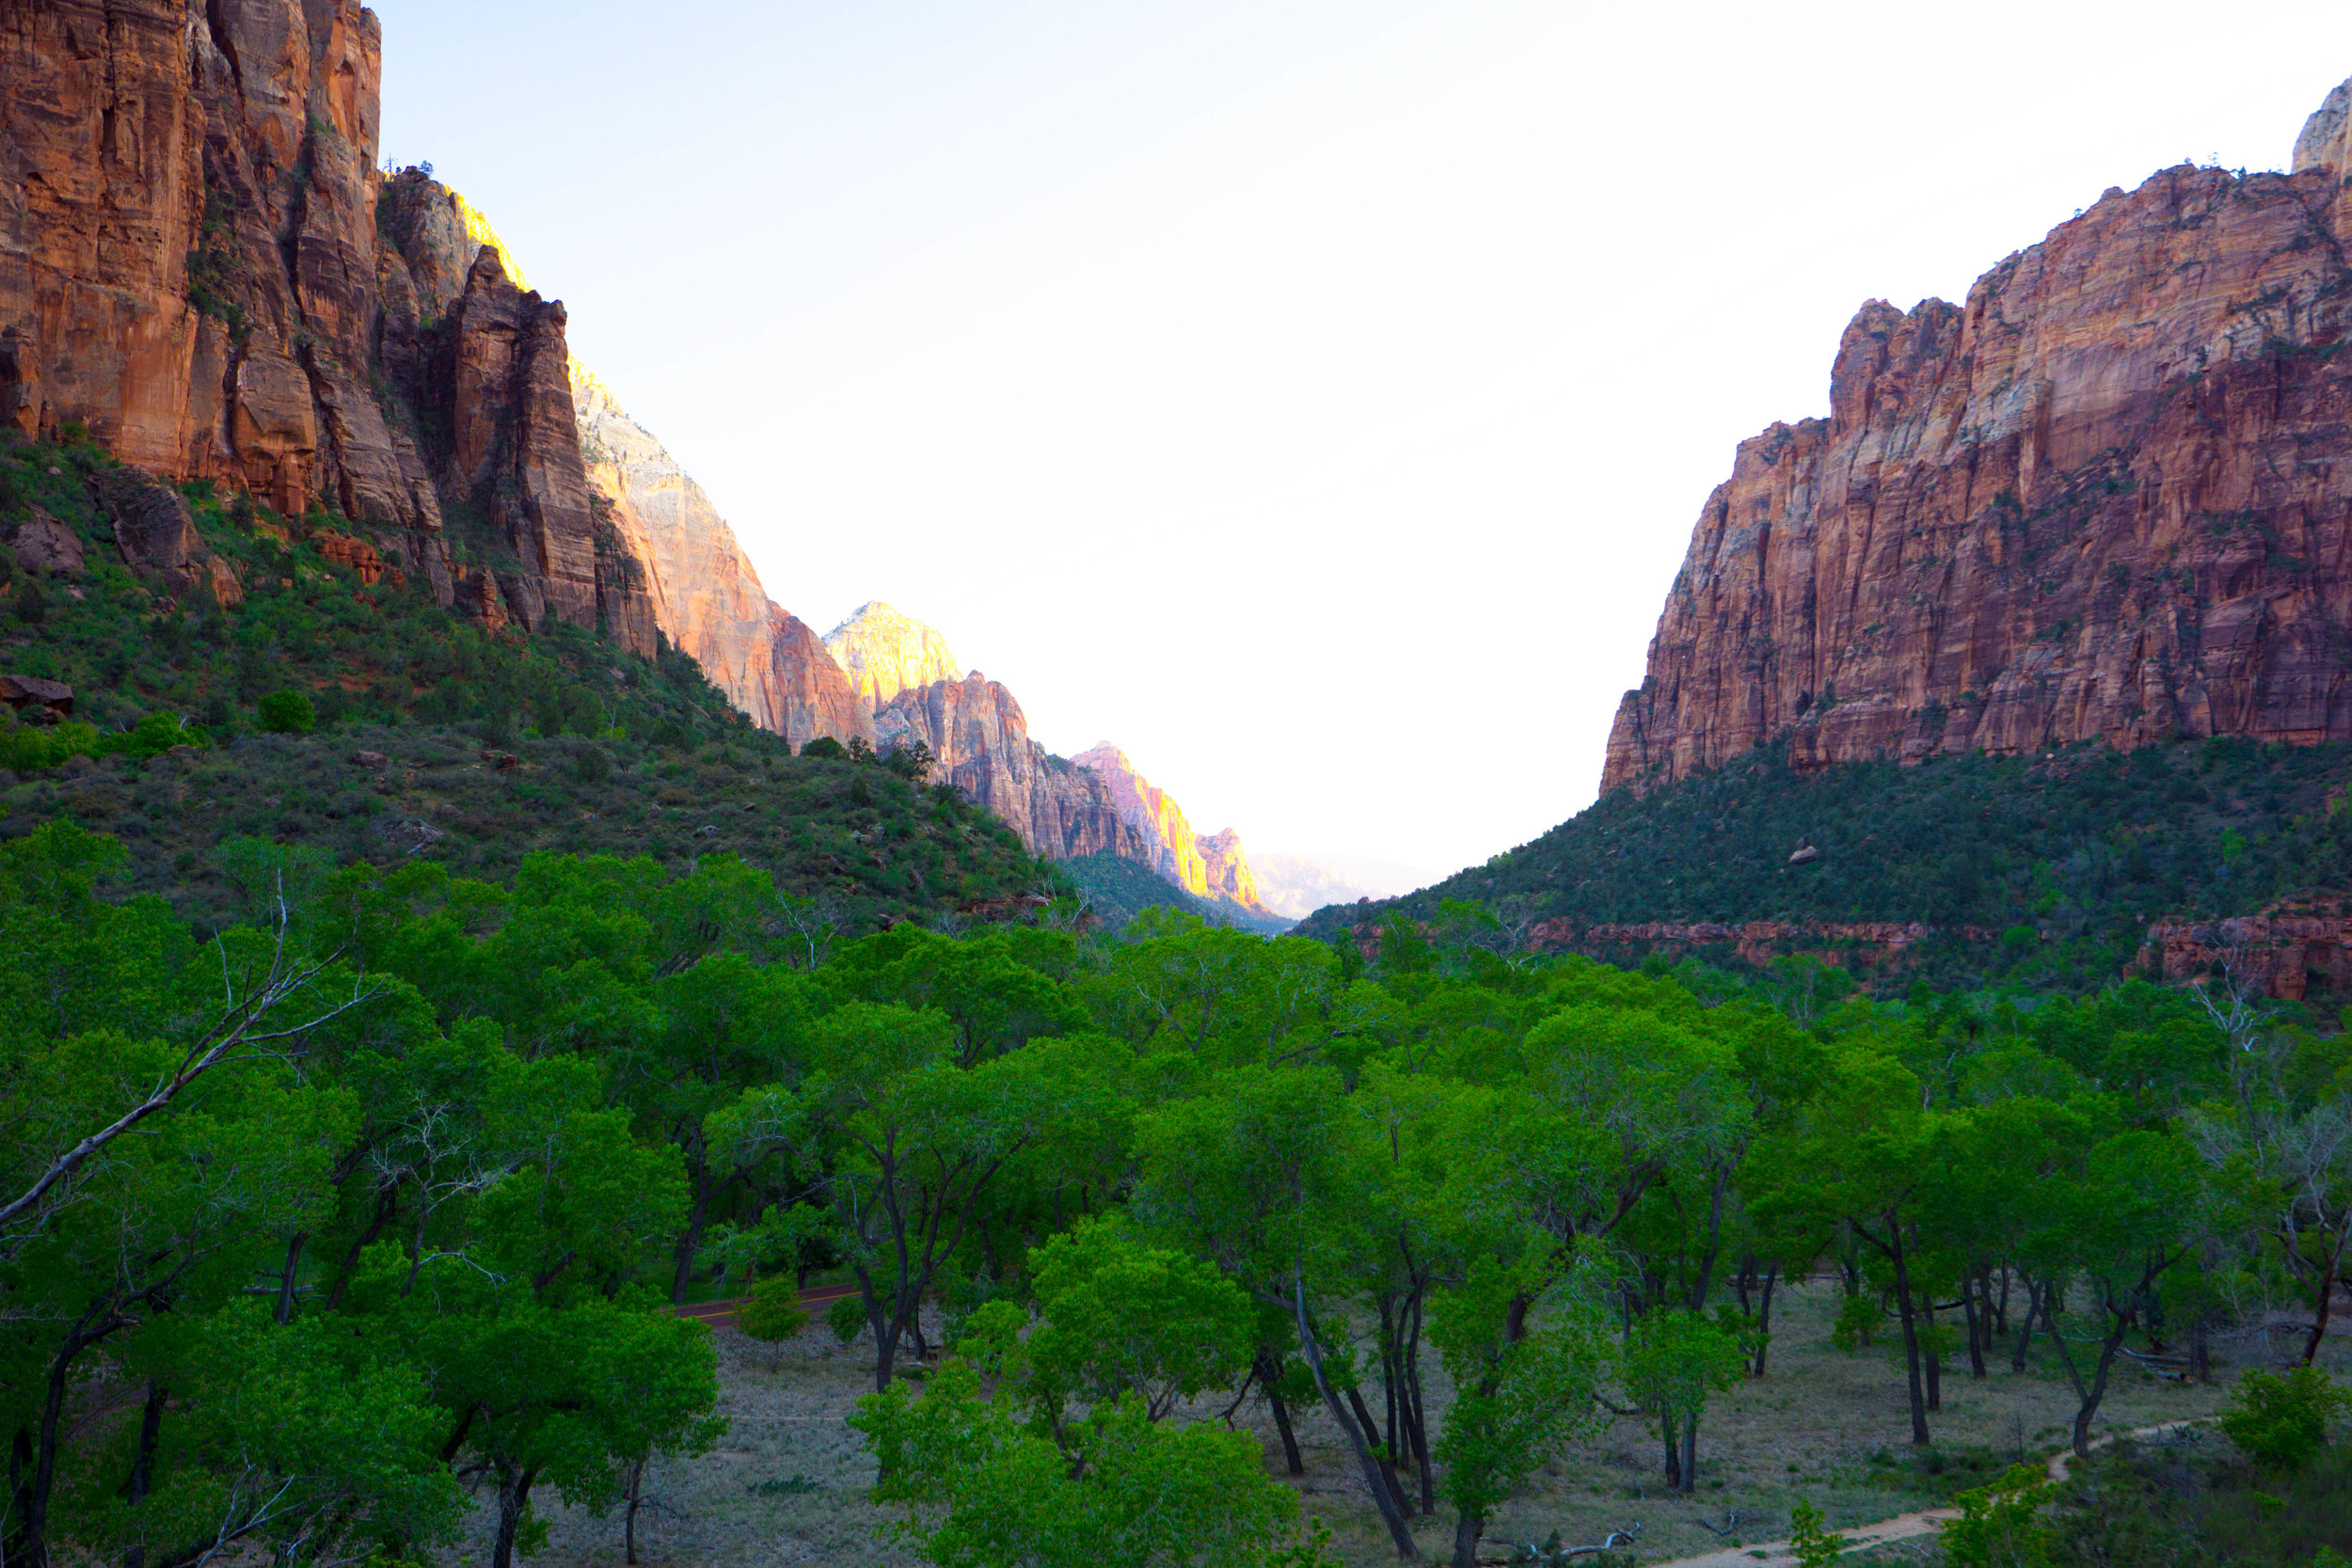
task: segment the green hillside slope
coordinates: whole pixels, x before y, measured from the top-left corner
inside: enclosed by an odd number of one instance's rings
[[[1086,896],[1107,929],[1117,931],[1148,908],[1166,908],[1202,918],[1211,924],[1271,935],[1289,929],[1291,922],[1252,915],[1222,901],[1200,897],[1166,880],[1141,863],[1105,852],[1060,863],[1057,869],[1067,875]]]
[[[242,836],[314,847],[340,862],[429,857],[469,875],[505,877],[533,848],[652,856],[674,868],[705,852],[731,852],[774,872],[781,889],[817,901],[847,931],[1033,889],[1050,876],[994,816],[878,766],[792,756],[784,738],[755,728],[684,655],[665,646],[649,661],[562,623],[535,636],[489,632],[437,607],[419,584],[366,583],[305,543],[302,524],[286,543],[267,531],[284,520],[190,490],[204,544],[236,567],[246,602],[224,612],[200,587],[171,605],[129,573],[84,481],[112,460],[89,445],[0,444],[0,539],[40,508],[75,531],[86,556],[80,574],[29,572],[0,548],[0,672],[66,682],[76,693],[71,721],[45,727],[0,715],[0,837],[19,837],[57,817],[119,836],[130,850],[132,886],[170,895],[184,917],[208,926],[236,900],[216,847]],[[310,726],[286,715],[288,691],[310,701]],[[332,529],[343,521],[322,514],[307,525]]]
[[[2026,758],[1957,757],[1912,768],[1863,763],[1802,775],[1773,748],[1641,799],[1618,791],[1537,839],[1412,895],[1371,906],[1373,920],[1397,911],[1426,917],[1446,898],[1484,902],[1507,922],[1564,918],[1574,922],[1921,921],[1946,933],[1918,952],[1924,973],[1951,984],[2002,977],[2064,986],[2100,985],[2131,959],[2153,919],[2250,913],[2279,895],[2311,889],[2352,889],[2352,816],[2340,810],[2343,782],[2352,777],[2352,747],[2295,748],[2222,739],[2119,752],[2092,744]],[[1355,907],[1320,910],[1300,930],[1319,937],[1367,917]],[[1790,855],[1809,845],[1820,857],[1790,864]],[[1978,927],[1991,939],[1961,937],[1962,927]]]

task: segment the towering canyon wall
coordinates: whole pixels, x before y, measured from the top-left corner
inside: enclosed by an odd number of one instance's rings
[[[933,778],[951,782],[967,797],[1013,827],[1032,853],[1057,860],[1105,852],[1149,861],[1150,847],[1121,816],[1106,784],[1095,774],[1052,755],[1028,736],[1025,717],[1010,691],[975,670],[959,681],[941,681],[899,691],[875,715],[880,749],[886,753],[922,741],[933,756]]]
[[[903,690],[942,681],[960,682],[963,673],[940,632],[880,601],[868,601],[825,636],[824,645],[846,673],[862,700],[879,710]]]
[[[612,525],[631,556],[644,564],[654,616],[672,641],[697,660],[708,677],[762,727],[786,735],[796,748],[815,736],[876,740],[871,710],[809,627],[771,600],[734,533],[702,489],[653,435],[625,411],[610,388],[576,360],[570,367],[570,400],[590,480],[611,501]]]
[[[1149,843],[1151,861],[1162,878],[1196,895],[1225,899],[1263,917],[1276,914],[1262,901],[1237,834],[1230,828],[1216,835],[1196,834],[1176,801],[1142,776],[1119,748],[1104,742],[1071,760],[1104,778],[1123,816]]]
[[[458,610],[534,631],[555,619],[596,628],[647,656],[665,629],[758,721],[801,742],[818,733],[872,738],[871,718],[809,628],[769,602],[724,525],[666,454],[610,402],[585,415],[576,405],[564,306],[529,291],[509,250],[465,198],[412,168],[389,177],[375,169],[382,40],[374,14],[346,0],[59,0],[10,8],[0,40],[0,417],[33,434],[80,423],[125,462],[171,480],[204,478],[251,492],[298,528],[353,529]],[[592,476],[581,430],[599,421],[622,459]]]
[[[493,257],[485,266],[462,224],[403,228],[402,216],[429,213],[437,188],[413,172],[389,183],[375,167],[382,39],[374,14],[346,0],[58,0],[10,8],[0,40],[0,416],[30,434],[81,424],[126,463],[173,480],[204,478],[251,492],[302,528],[322,511],[342,514],[384,553],[429,580],[440,601],[535,627],[550,617],[608,626],[622,641],[649,651],[653,626],[639,571],[601,530],[569,424],[563,307],[521,291]],[[452,506],[465,529],[453,552]]]
[[[1829,417],[1773,426],[1740,447],[1731,478],[1708,498],[1658,626],[1643,686],[1624,696],[1611,736],[1602,788],[1642,788],[1684,777],[1784,736],[1801,763],[2023,750],[2096,737],[2123,748],[2174,736],[2236,735],[2296,742],[2352,739],[2352,388],[2343,356],[2352,307],[2350,83],[2310,119],[2288,174],[2171,167],[2128,194],[2120,190],[1978,279],[1964,307],[1929,299],[1908,313],[1873,301],[1847,327],[1832,370]]]

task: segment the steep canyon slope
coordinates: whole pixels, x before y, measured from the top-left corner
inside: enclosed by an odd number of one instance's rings
[[[1773,426],[1740,447],[1731,478],[1708,499],[1661,618],[1642,686],[1623,698],[1609,742],[1602,789],[1645,789],[1701,773],[1779,736],[1799,766],[1984,752],[2007,755],[2094,737],[2124,749],[2166,737],[2236,736],[2302,743],[2352,738],[2352,361],[2343,356],[2352,308],[2349,83],[2310,119],[2288,174],[2179,166],[2119,190],[1980,277],[1963,307],[1931,298],[1907,313],[1873,301],[1848,326],[1833,365],[1829,417]]]
[[[350,0],[64,0],[11,9],[0,46],[0,417],[29,435],[86,429],[117,457],[154,475],[249,493],[301,533],[348,539],[344,552],[426,580],[438,602],[497,627],[570,622],[650,655],[660,630],[707,664],[734,702],[798,744],[815,734],[871,737],[871,721],[809,628],[768,602],[723,524],[652,440],[611,405],[612,463],[592,477],[580,432],[604,411],[577,409],[564,305],[529,291],[512,254],[464,198],[416,168],[387,176],[375,166],[382,40],[376,16]]]
[[[1111,782],[1044,752],[1008,690],[959,668],[939,634],[875,601],[834,631],[838,660],[810,627],[772,601],[729,526],[675,458],[569,351],[565,306],[529,289],[516,258],[469,202],[419,167],[388,174],[376,166],[383,36],[375,14],[348,0],[58,0],[9,8],[0,33],[0,420],[27,436],[91,438],[123,463],[165,481],[203,483],[278,536],[395,587],[415,578],[438,604],[495,632],[583,628],[649,658],[665,640],[691,656],[735,705],[798,749],[813,737],[931,747],[943,774],[1014,827],[1034,853],[1181,861],[1182,886],[1263,912],[1232,837],[1154,843],[1120,811]],[[205,550],[178,492],[128,481],[106,511],[155,548],[122,547],[176,597],[201,584],[223,605],[243,593],[231,566]]]
[[[579,441],[592,480],[611,499],[612,522],[632,557],[644,563],[654,611],[663,631],[756,723],[787,736],[796,748],[816,736],[874,740],[871,712],[810,627],[770,599],[734,532],[702,489],[655,436],[625,411],[610,388],[576,360],[568,369]]]

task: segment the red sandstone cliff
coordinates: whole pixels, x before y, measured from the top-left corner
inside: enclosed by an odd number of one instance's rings
[[[612,525],[628,555],[644,565],[653,617],[674,643],[695,658],[710,680],[759,725],[787,736],[796,748],[817,736],[876,740],[872,714],[840,667],[806,626],[771,601],[735,535],[705,493],[654,436],[624,410],[609,388],[576,361],[569,370],[571,409],[590,481],[611,499]]]
[[[2288,175],[2176,167],[2099,203],[1979,279],[1963,307],[1930,299],[1907,314],[1873,301],[1848,326],[1832,371],[1829,418],[1774,426],[1740,447],[1731,479],[1708,498],[1658,626],[1643,686],[1624,697],[1610,739],[1603,789],[1675,781],[1783,736],[1801,763],[1924,756],[1977,749],[2009,753],[2093,736],[2125,747],[2170,736],[2245,735],[2289,741],[2352,740],[2352,394],[2342,356],[2352,306],[2349,83],[2311,120]]]
[[[599,517],[571,427],[563,306],[519,290],[496,259],[480,257],[463,225],[429,221],[456,199],[413,170],[388,182],[375,168],[381,38],[374,13],[346,0],[55,0],[9,8],[0,33],[0,415],[31,433],[80,422],[127,464],[172,479],[202,477],[251,492],[305,529],[324,510],[366,531],[369,547],[428,578],[440,601],[535,628],[550,616],[608,627],[622,642],[649,653],[654,626],[644,576]],[[453,502],[481,527],[482,569],[453,571],[444,516]]]
[[[1165,879],[1196,895],[1228,900],[1255,914],[1278,918],[1260,899],[1237,834],[1230,828],[1216,835],[1196,834],[1176,801],[1140,774],[1119,748],[1106,741],[1071,760],[1104,778],[1122,815],[1151,847],[1148,858]]]
[[[1029,737],[1022,708],[1008,689],[974,670],[961,679],[900,690],[875,717],[880,747],[886,753],[922,741],[933,755],[932,778],[953,783],[966,797],[1010,825],[1033,853],[1057,860],[1106,852],[1149,862],[1151,847],[1122,816],[1109,787],[1098,774],[1050,754]]]

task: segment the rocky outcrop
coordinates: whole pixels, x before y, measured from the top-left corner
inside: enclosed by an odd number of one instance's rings
[[[735,534],[705,493],[655,436],[625,411],[609,387],[575,360],[567,371],[577,439],[593,486],[611,499],[612,528],[628,556],[643,566],[649,614],[672,642],[696,659],[708,678],[760,726],[787,735],[796,748],[820,734],[842,741],[876,738],[871,710],[809,627],[771,601]]]
[[[2343,372],[2352,275],[2347,267],[2346,106],[2352,88],[2339,88],[2307,129],[2289,175],[2176,166],[2128,194],[2119,190],[1978,280],[1965,304],[1866,305],[1844,334],[1831,375],[1830,417],[1774,426],[1740,447],[1731,478],[1708,499],[1658,626],[1643,687],[1624,696],[1610,739],[1603,788],[1641,788],[1702,771],[1780,736],[1802,765],[1982,751],[2007,753],[2094,737],[2123,748],[2173,736],[2233,735],[2296,742],[2352,739],[2352,388]]]
[[[1123,816],[1151,846],[1149,859],[1163,879],[1198,895],[1226,899],[1257,915],[1275,918],[1275,912],[1261,901],[1237,836],[1231,828],[1215,836],[1195,834],[1178,803],[1142,776],[1117,746],[1104,742],[1073,759],[1079,767],[1097,772],[1105,782]]]
[[[38,505],[29,506],[26,520],[16,529],[7,543],[18,564],[29,570],[74,576],[85,570],[85,554],[79,538],[74,531]]]
[[[2202,921],[2167,921],[2151,925],[2135,967],[2175,982],[2227,976],[2275,999],[2303,1001],[2314,990],[2328,990],[2340,999],[2352,992],[2352,920],[2343,895],[2318,895],[2279,901],[2254,915]]]
[[[1099,774],[1050,754],[1029,738],[1025,716],[1010,691],[974,670],[959,681],[942,681],[898,692],[875,717],[880,750],[886,753],[922,742],[933,756],[931,779],[952,783],[964,796],[1010,825],[1032,853],[1057,860],[1106,852],[1139,860],[1151,859],[1151,845],[1122,816],[1109,785]]]
[[[91,490],[111,523],[117,546],[125,565],[175,598],[198,583],[213,581],[215,560],[203,544],[188,504],[180,493],[131,467],[102,469],[91,478]]]
[[[1207,895],[1232,903],[1259,914],[1271,915],[1275,912],[1263,902],[1237,832],[1230,827],[1214,835],[1195,835],[1195,847],[1202,863]]]
[[[941,633],[880,601],[868,601],[825,636],[824,646],[850,679],[860,699],[879,711],[903,690],[927,687],[937,682],[961,682],[963,674]]]

